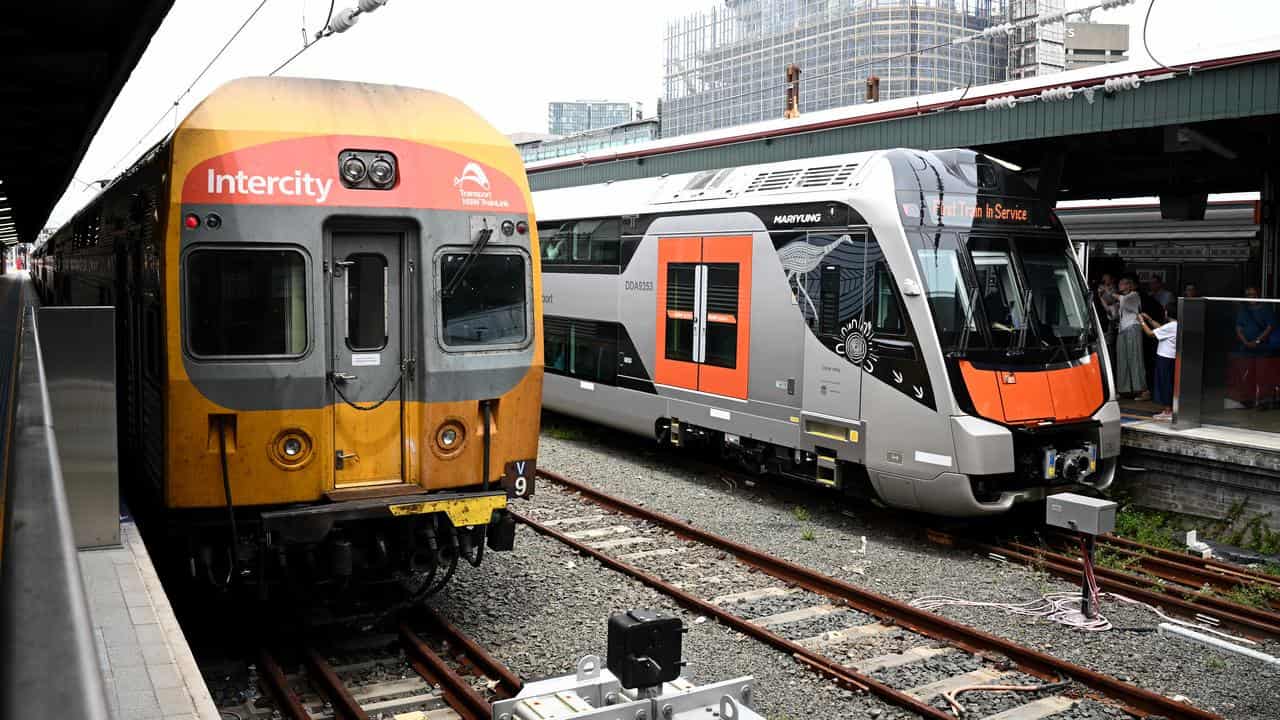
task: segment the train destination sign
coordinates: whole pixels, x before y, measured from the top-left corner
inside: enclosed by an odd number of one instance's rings
[[[993,224],[1008,225],[1026,225],[1041,224],[1036,222],[1031,203],[1016,198],[996,197],[953,196],[926,203],[927,212],[924,218],[926,222],[936,222],[940,219],[944,225],[989,225]],[[904,200],[900,204],[904,218],[921,219],[921,202]]]

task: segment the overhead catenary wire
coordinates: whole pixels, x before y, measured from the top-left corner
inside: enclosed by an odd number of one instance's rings
[[[108,174],[110,174],[136,150],[164,120],[171,112],[175,112],[181,101],[193,90],[195,86],[207,73],[265,6],[268,0],[261,0],[193,79],[188,85],[157,118],[155,122],[127,149],[123,155],[110,166]]]

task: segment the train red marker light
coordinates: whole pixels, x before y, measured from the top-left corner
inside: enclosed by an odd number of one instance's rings
[[[201,220],[199,216],[193,213],[191,214],[187,214],[184,219],[184,224],[187,229],[194,229],[199,228],[201,224]]]
[[[521,235],[528,234],[529,226],[527,222],[523,220],[516,222],[516,232]]]

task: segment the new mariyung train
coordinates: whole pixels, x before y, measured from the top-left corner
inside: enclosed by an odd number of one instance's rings
[[[894,149],[535,192],[544,274],[546,407],[678,446],[709,445],[754,471],[768,471],[876,498],[887,505],[953,516],[994,515],[1068,484],[1106,488],[1114,477],[1120,446],[1120,417],[1098,321],[1067,237],[1049,205],[1022,175],[983,155],[961,150],[928,152]]]
[[[218,584],[236,580],[267,588],[303,587],[314,597],[356,585],[403,586],[416,599],[444,586],[461,559],[479,565],[484,549],[511,550],[515,536],[507,499],[531,493],[538,438],[542,368],[539,256],[524,168],[511,143],[463,104],[440,94],[407,88],[317,80],[261,78],[232,81],[201,102],[180,125],[35,252],[33,274],[44,302],[53,305],[112,305],[116,310],[121,478],[137,505],[154,508],[147,537],[159,527],[196,578]]]

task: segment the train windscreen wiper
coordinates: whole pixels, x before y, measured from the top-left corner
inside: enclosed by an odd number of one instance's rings
[[[487,245],[494,232],[493,228],[483,227],[478,233],[461,265],[441,293],[443,297],[451,297],[465,278],[479,255]]]
[[[967,353],[968,346],[975,306],[976,306],[978,298],[978,288],[976,287],[971,291],[960,336],[958,339],[955,355],[962,356]]]
[[[1022,321],[1018,331],[1016,348],[1011,348],[1006,354],[1011,356],[1024,354],[1026,343],[1026,339],[1031,321],[1032,310],[1031,309],[1031,303],[1033,294],[1030,288],[1024,294],[1022,298]]]

